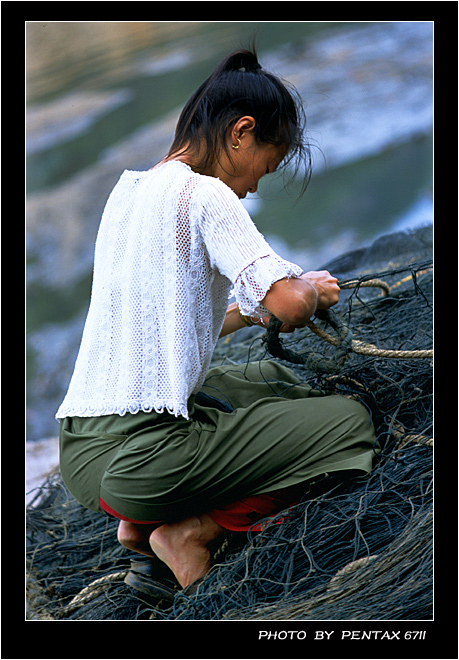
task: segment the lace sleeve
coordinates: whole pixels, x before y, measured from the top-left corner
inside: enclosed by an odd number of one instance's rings
[[[243,270],[236,279],[231,294],[234,295],[239,306],[242,314],[255,317],[255,318],[269,314],[269,312],[260,302],[266,295],[273,283],[281,279],[293,277],[298,277],[302,274],[302,270],[299,266],[284,260],[273,252],[272,254],[259,258]]]
[[[209,180],[201,188],[197,196],[198,206],[194,207],[198,215],[198,221],[203,241],[205,245],[211,266],[228,278],[233,286],[233,292],[244,314],[268,313],[259,304],[266,294],[273,282],[288,277],[300,276],[303,269],[280,258],[269,245],[254,224],[246,210],[233,191],[221,181],[207,177],[203,177]]]

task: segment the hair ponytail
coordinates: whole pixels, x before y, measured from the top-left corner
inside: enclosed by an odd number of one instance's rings
[[[309,146],[304,142],[305,118],[300,96],[293,87],[288,87],[281,79],[265,71],[259,63],[255,49],[240,49],[226,56],[190,98],[184,107],[178,121],[174,141],[166,157],[171,158],[179,152],[193,154],[202,153],[201,161],[197,166],[203,173],[217,159],[222,148],[232,157],[226,139],[228,131],[237,120],[244,116],[252,116],[256,121],[254,136],[257,142],[287,147],[287,154],[284,164],[293,161],[297,172],[301,172],[305,190],[311,174],[311,162]],[[203,142],[206,148],[202,149]]]
[[[220,72],[227,71],[235,71],[252,73],[261,69],[262,68],[258,61],[257,55],[255,50],[250,51],[250,50],[241,49],[230,54],[224,59],[216,70],[220,69]]]

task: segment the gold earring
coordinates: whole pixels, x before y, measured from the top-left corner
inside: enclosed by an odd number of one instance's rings
[[[238,138],[236,138],[236,139],[238,143],[237,145],[232,144],[232,148],[235,149],[239,149],[239,148],[241,144],[241,140]]]

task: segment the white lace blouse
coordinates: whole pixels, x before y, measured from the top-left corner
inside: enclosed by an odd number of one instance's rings
[[[56,418],[71,416],[96,416],[165,410],[188,418],[187,402],[191,394],[199,390],[205,378],[224,320],[229,298],[234,295],[243,314],[252,315],[267,313],[260,304],[273,282],[283,278],[301,276],[301,268],[280,258],[270,247],[255,226],[236,194],[219,179],[194,173],[187,165],[178,161],[170,161],[151,170],[142,172],[125,171],[110,195],[103,214],[96,242],[92,294],[79,352],[68,391],[57,413]]]

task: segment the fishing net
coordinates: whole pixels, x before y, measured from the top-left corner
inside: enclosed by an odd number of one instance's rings
[[[351,620],[432,619],[432,557],[432,307],[433,293],[432,262],[424,250],[417,261],[401,258],[378,270],[343,268],[341,300],[332,312],[313,319],[311,325],[290,335],[280,335],[274,320],[266,332],[251,327],[219,342],[212,364],[238,364],[253,360],[276,358],[291,367],[302,380],[325,392],[355,397],[367,407],[373,417],[381,452],[371,476],[340,483],[327,478],[314,485],[297,506],[268,520],[262,532],[232,535],[215,556],[213,567],[193,596],[178,592],[173,603],[149,602],[124,582],[132,555],[116,542],[117,521],[82,508],[67,491],[57,472],[50,475],[27,508],[28,619],[112,619],[211,620],[252,619]]]

